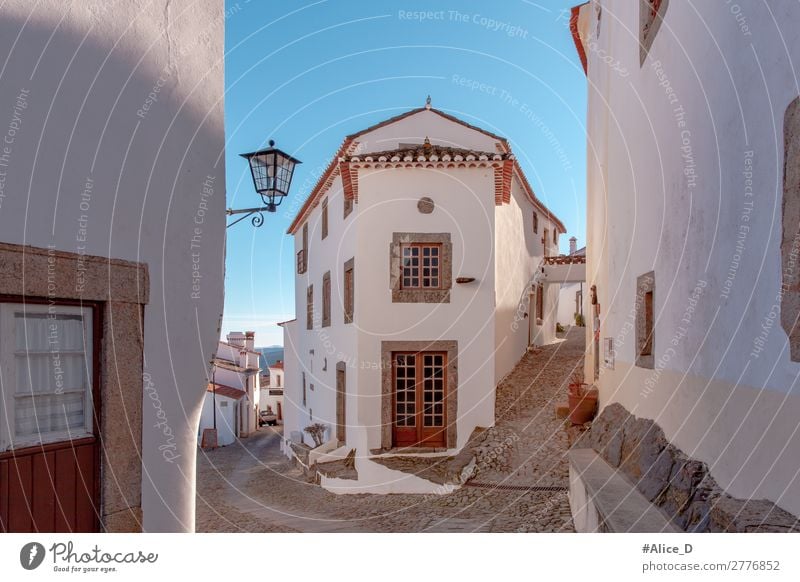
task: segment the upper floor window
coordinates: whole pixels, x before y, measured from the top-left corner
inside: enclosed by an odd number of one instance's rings
[[[353,199],[343,196],[343,218],[347,218],[350,213],[352,212],[354,203]]]
[[[439,289],[441,284],[440,269],[441,243],[435,243],[429,244],[416,243],[402,245],[401,249],[402,255],[402,272],[401,289]]]
[[[322,292],[322,327],[328,327],[331,323],[331,287],[330,270],[323,275]]]
[[[640,55],[640,64],[643,64],[652,45],[665,14],[669,0],[639,0],[639,33]]]
[[[328,236],[328,229],[329,225],[328,218],[328,198],[323,198],[321,211],[322,213],[321,238],[324,239]]]
[[[533,215],[532,223],[533,225],[533,230],[534,234],[538,234],[538,214],[534,210]]]
[[[557,248],[558,242],[558,232],[555,228],[553,231],[553,243]]]
[[[449,291],[452,285],[452,246],[449,233],[394,233],[390,253],[390,280],[393,302],[415,302],[430,303],[449,302]]]
[[[303,225],[302,236],[302,245],[301,249],[297,254],[297,273],[302,274],[307,271],[308,259],[308,223]]]
[[[313,329],[313,285],[309,285],[307,289],[307,329],[309,330]]]
[[[354,315],[354,259],[351,259],[344,264],[344,304],[343,308],[344,316],[344,323],[352,323]]]

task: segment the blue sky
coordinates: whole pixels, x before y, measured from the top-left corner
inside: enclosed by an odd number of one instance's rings
[[[568,30],[568,8],[575,2],[510,0],[500,3],[465,1],[409,2],[327,0],[308,2],[226,1],[226,182],[228,206],[238,208],[256,206],[256,199],[246,162],[237,154],[263,146],[269,139],[304,163],[296,170],[289,199],[257,229],[245,220],[228,230],[225,314],[222,330],[255,330],[257,346],[282,344],[282,331],[274,323],[294,317],[294,261],[292,240],[285,232],[294,215],[345,136],[384,119],[423,105],[429,93],[435,107],[508,138],[535,192],[583,244],[585,237],[585,135],[586,81]],[[562,251],[566,250],[568,237],[561,237]]]

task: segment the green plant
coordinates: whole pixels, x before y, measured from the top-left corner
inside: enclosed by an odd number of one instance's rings
[[[566,330],[565,329],[561,324],[557,322],[556,325],[556,332],[558,333],[562,333]]]
[[[575,313],[574,318],[575,316],[575,325],[580,327],[584,327],[585,323],[583,315],[579,313]]]

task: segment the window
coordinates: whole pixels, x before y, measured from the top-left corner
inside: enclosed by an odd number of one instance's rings
[[[327,197],[322,200],[322,219],[321,234],[321,238],[324,239],[328,236],[328,199]]]
[[[281,387],[281,376],[276,374],[276,387]]]
[[[556,247],[558,243],[558,231],[554,229],[553,232],[553,243]]]
[[[2,390],[0,397],[3,401],[4,414],[0,416],[0,451],[51,442],[70,440],[93,435],[94,429],[93,422],[94,338],[92,308],[65,305],[1,303],[0,308],[0,362],[2,366]]]
[[[352,323],[354,318],[354,258],[352,258],[344,264],[344,303],[343,307],[344,319],[344,323]]]
[[[536,289],[536,316],[537,324],[541,325],[543,321],[544,307],[544,289],[543,284],[539,283]]]
[[[307,401],[306,380],[306,376],[305,372],[302,372],[302,405],[305,406],[307,405]]]
[[[307,289],[307,330],[313,330],[313,285],[309,285]]]
[[[538,214],[534,210],[533,215],[533,222],[532,220],[534,234],[538,234]]]
[[[331,323],[331,291],[330,270],[323,275],[322,292],[323,297],[322,298],[323,302],[322,309],[322,327],[328,327]]]
[[[637,287],[635,308],[636,318],[635,325],[636,339],[636,366],[646,368],[654,368],[655,338],[654,320],[655,314],[654,296],[655,284],[654,271],[637,277]]]
[[[543,231],[542,243],[544,247],[545,251],[545,255],[546,254],[548,242],[549,242],[549,230],[545,228]]]
[[[440,269],[441,244],[405,244],[401,246],[402,262],[402,268],[401,289],[439,289],[441,284]]]
[[[393,302],[440,303],[449,301],[449,291],[452,286],[452,246],[449,233],[394,233],[390,251],[390,281]]]
[[[350,213],[352,212],[354,203],[352,198],[347,198],[346,195],[343,199],[343,218],[347,218]]]
[[[307,271],[308,259],[308,225],[307,223],[303,225],[302,238],[302,248],[297,254],[297,273],[302,274]]]

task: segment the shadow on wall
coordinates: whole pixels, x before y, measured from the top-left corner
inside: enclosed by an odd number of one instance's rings
[[[195,435],[223,305],[224,237],[223,13],[221,3],[211,0],[173,2],[167,15],[137,2],[111,7],[97,0],[76,6],[47,1],[33,8],[26,2],[12,0],[4,6],[0,30],[0,94],[0,241],[145,263],[149,266],[150,300],[145,309],[143,336],[144,369],[137,365],[140,359],[114,349],[113,321],[105,321],[104,341],[117,359],[119,372],[138,378],[139,389],[124,409],[106,410],[101,421],[113,429],[103,447],[110,458],[123,441],[137,440],[131,427],[144,426],[141,442],[134,443],[142,458],[119,458],[120,475],[103,475],[102,489],[115,488],[134,509],[142,501],[144,528],[151,531],[185,531],[194,528]],[[124,476],[143,462],[143,487],[133,487]],[[120,378],[108,378],[103,390],[119,390]],[[148,380],[148,389],[142,392],[142,373]],[[141,409],[129,403],[143,397]]]

